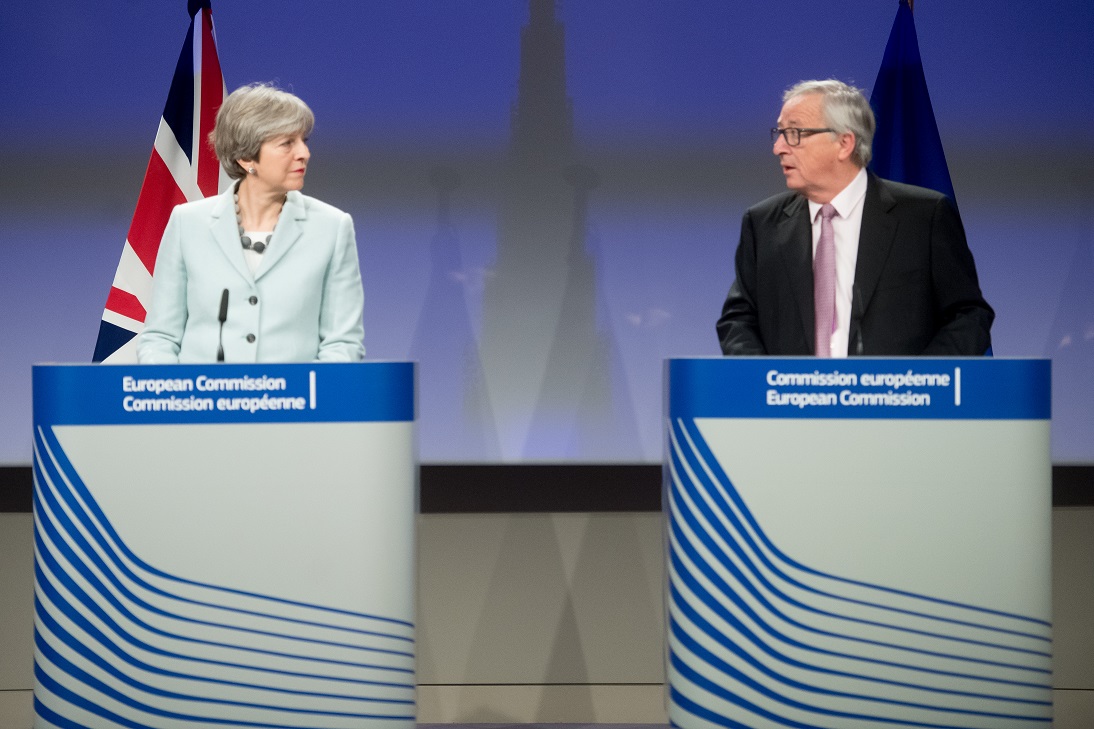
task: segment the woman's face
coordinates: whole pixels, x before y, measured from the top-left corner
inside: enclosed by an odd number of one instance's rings
[[[247,177],[272,192],[284,193],[289,191],[302,189],[310,154],[305,138],[300,134],[275,136],[265,141],[261,146],[257,160],[239,162],[248,170],[254,167],[255,173]]]

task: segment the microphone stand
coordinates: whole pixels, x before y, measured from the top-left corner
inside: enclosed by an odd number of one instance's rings
[[[224,362],[223,335],[223,328],[227,318],[227,314],[229,294],[229,290],[225,288],[222,293],[218,316],[219,323],[218,344],[217,356],[216,361],[219,363]]]

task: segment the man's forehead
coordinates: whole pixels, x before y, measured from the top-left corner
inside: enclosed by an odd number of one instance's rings
[[[822,100],[820,94],[804,94],[792,98],[787,101],[782,108],[779,119],[787,122],[804,118],[813,118],[819,116],[821,112],[821,104]]]

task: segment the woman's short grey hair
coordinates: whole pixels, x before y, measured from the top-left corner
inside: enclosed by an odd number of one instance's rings
[[[273,137],[298,134],[309,136],[314,126],[314,114],[301,99],[270,84],[257,83],[239,87],[224,100],[217,114],[214,128],[210,135],[210,141],[223,168],[232,179],[243,179],[247,172],[237,163],[241,160],[258,160],[262,144]]]
[[[835,79],[802,81],[789,88],[783,95],[783,104],[794,98],[809,94],[819,94],[822,98],[822,107],[826,126],[835,130],[837,134],[851,133],[855,135],[856,145],[851,159],[863,168],[868,165],[872,156],[872,143],[876,126],[874,114],[862,90]]]

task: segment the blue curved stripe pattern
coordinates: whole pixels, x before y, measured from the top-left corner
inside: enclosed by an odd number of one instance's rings
[[[926,727],[938,729],[1048,728],[1051,724],[1051,626],[1045,620],[852,579],[816,569],[784,553],[772,542],[710,450],[693,421],[676,418],[669,427],[665,495],[668,566],[668,630],[669,718],[675,727],[776,727],[809,728]]]
[[[38,428],[34,439],[35,647],[35,727],[275,727],[281,729],[412,726],[415,720],[414,625],[402,619],[359,613],[197,582],[158,570],[131,551],[111,525],[49,428]]]

